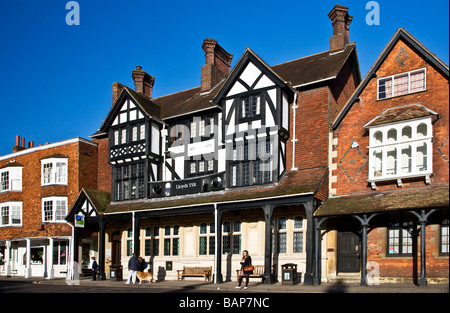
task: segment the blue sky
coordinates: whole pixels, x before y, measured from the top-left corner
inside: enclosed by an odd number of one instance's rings
[[[266,1],[195,1],[79,0],[80,12],[80,25],[66,25],[66,16],[70,10],[66,10],[67,0],[36,0],[2,1],[0,8],[0,92],[1,120],[0,155],[10,154],[17,134],[36,145],[79,137],[87,138],[97,130],[111,108],[112,96],[111,85],[117,81],[134,88],[131,72],[138,65],[155,77],[154,98],[200,85],[200,69],[204,62],[204,54],[201,47],[204,38],[214,38],[229,52],[234,55],[233,67],[247,46],[254,50],[269,66],[328,50],[332,27],[327,15],[336,3],[348,6],[353,19],[350,29],[350,42],[356,42],[362,77],[368,70],[398,28],[403,27],[447,64],[449,64],[449,1],[377,1],[380,8],[380,25],[367,25],[365,16],[371,12],[366,7],[367,1],[334,0],[306,1]]]

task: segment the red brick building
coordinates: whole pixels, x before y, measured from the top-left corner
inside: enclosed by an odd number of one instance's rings
[[[16,275],[28,277],[34,276],[53,277],[65,277],[70,259],[72,228],[65,220],[68,210],[73,204],[82,188],[97,188],[97,144],[81,138],[76,138],[54,143],[36,146],[31,141],[27,149],[25,145],[25,139],[17,136],[16,144],[13,148],[13,153],[0,157],[0,237],[1,275]]]
[[[348,102],[333,123],[330,183],[330,197],[315,213],[316,221],[327,234],[326,253],[329,261],[325,264],[328,278],[351,277],[353,273],[361,277],[361,284],[369,283],[368,276],[389,280],[409,280],[424,286],[428,280],[448,281],[449,273],[448,241],[449,237],[448,213],[449,197],[449,67],[401,27],[394,35]]]

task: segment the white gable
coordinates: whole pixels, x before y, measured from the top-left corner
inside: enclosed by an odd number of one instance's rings
[[[113,126],[126,123],[130,121],[133,121],[144,118],[144,115],[140,109],[136,105],[133,101],[129,99],[125,99],[123,103],[112,124],[112,126]]]
[[[237,94],[244,92],[248,91],[247,90],[240,82],[236,81],[233,86],[230,90],[227,96],[229,96]]]
[[[255,88],[256,89],[270,87],[276,85],[265,75],[263,75],[256,85]]]
[[[242,73],[240,77],[248,86],[252,86],[258,77],[261,73],[261,72],[254,64],[250,62]]]
[[[266,88],[274,86],[276,84],[265,75],[251,62],[249,62],[239,77],[240,80],[244,82],[247,86],[251,87],[254,85],[256,85],[252,88],[257,89]],[[226,96],[232,96],[240,93],[247,92],[249,89],[238,81],[235,81],[232,87]]]

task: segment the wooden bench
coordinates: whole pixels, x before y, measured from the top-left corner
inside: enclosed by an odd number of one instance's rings
[[[205,267],[189,267],[183,266],[183,270],[177,270],[178,274],[178,280],[183,280],[185,276],[186,277],[204,277],[205,281],[209,281],[211,277],[212,267],[213,266]]]
[[[253,265],[254,267],[253,274],[251,274],[250,273],[249,278],[261,278],[263,282],[264,280],[264,265]],[[238,281],[239,279],[239,278],[241,270],[239,269],[237,271],[236,269],[237,276]],[[274,278],[274,272],[272,269],[271,274],[273,280]],[[275,265],[272,266],[275,267]]]

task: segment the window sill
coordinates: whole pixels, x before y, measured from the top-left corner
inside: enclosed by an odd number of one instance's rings
[[[382,101],[392,99],[403,97],[411,95],[416,95],[414,94],[422,93],[427,91],[427,89],[423,89],[425,90],[416,91],[394,96],[382,98],[378,98],[378,94],[377,97],[377,101]]]
[[[417,178],[424,178],[426,186],[427,185],[429,185],[432,174],[431,172],[427,172],[423,173],[418,173],[409,175],[399,176],[380,177],[372,178],[368,179],[368,181],[371,185],[372,190],[376,190],[377,188],[376,184],[380,182],[392,182],[396,181],[398,187],[401,188],[403,187],[403,180],[405,180]]]
[[[41,184],[41,187],[58,186],[66,186],[69,184],[67,183],[51,183],[49,184]]]
[[[21,192],[24,190],[20,189],[22,190],[17,190],[9,189],[11,190],[6,190],[0,191],[0,194],[5,194],[10,193]]]

